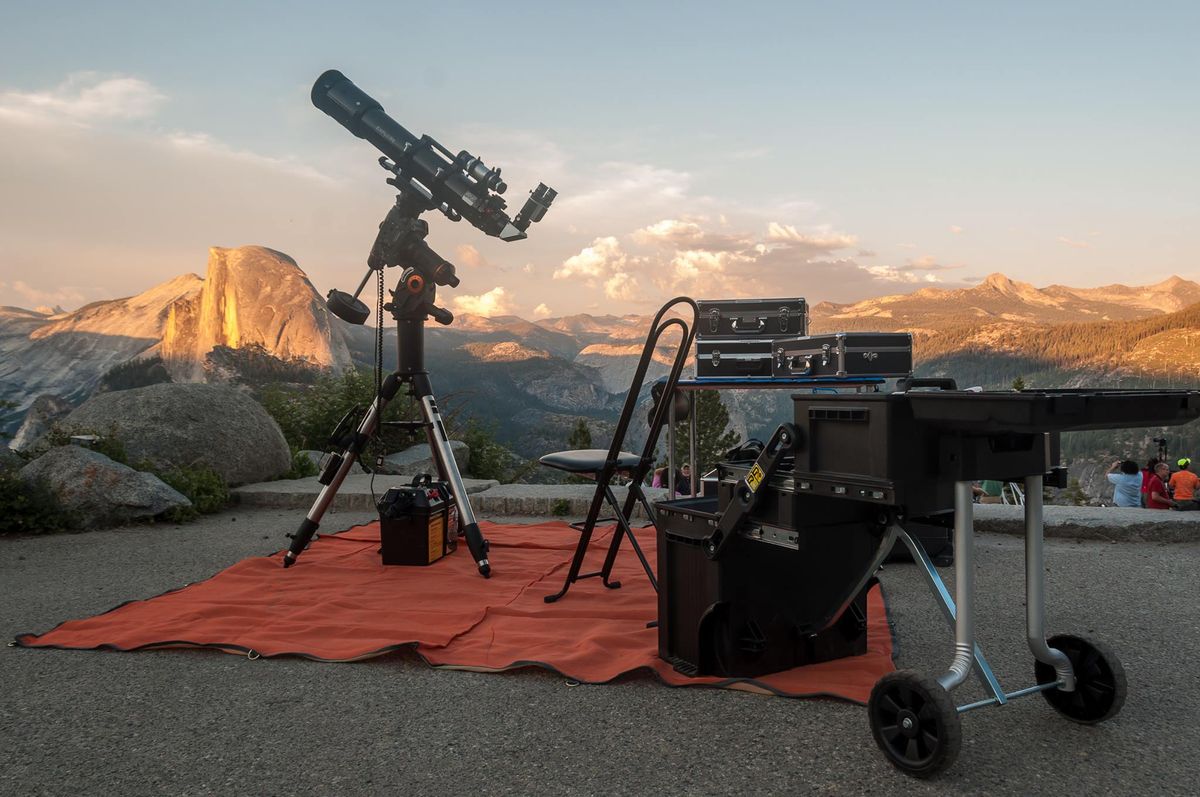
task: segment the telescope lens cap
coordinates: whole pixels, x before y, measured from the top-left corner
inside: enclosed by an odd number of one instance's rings
[[[347,293],[335,289],[330,291],[327,297],[327,307],[334,315],[346,322],[355,325],[363,325],[369,316],[370,310],[362,301]]]

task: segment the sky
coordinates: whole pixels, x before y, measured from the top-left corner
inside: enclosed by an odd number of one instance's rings
[[[338,68],[414,134],[429,134],[454,153],[464,148],[503,171],[511,214],[540,181],[560,195],[527,240],[507,243],[430,212],[429,245],[456,265],[463,284],[438,295],[453,311],[538,318],[580,313],[647,313],[675,294],[706,298],[789,296],[843,302],[931,287],[968,287],[994,271],[1039,286],[1144,285],[1171,277],[1200,278],[1200,100],[1198,96],[1200,4],[1185,2],[826,3],[483,2],[19,2],[0,2],[0,305],[77,307],[95,300],[131,295],[186,272],[204,273],[209,247],[259,244],[291,254],[321,292],[357,286],[378,225],[393,201],[375,150],[311,105],[311,85],[325,69]]]

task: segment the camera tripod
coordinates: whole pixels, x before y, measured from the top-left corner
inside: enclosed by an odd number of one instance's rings
[[[372,273],[392,265],[406,266],[391,301],[382,307],[391,313],[398,326],[397,369],[382,380],[378,393],[356,427],[351,430],[353,411],[344,419],[330,441],[343,451],[329,455],[319,478],[322,488],[296,533],[283,559],[284,568],[291,566],[311,541],[342,483],[381,424],[384,407],[404,388],[420,404],[422,420],[396,423],[410,431],[425,430],[439,478],[450,486],[470,553],[484,578],[491,576],[487,541],[483,538],[469,501],[432,388],[424,360],[424,322],[430,317],[442,324],[452,323],[453,314],[434,305],[437,284],[458,285],[453,265],[439,257],[424,241],[429,226],[418,215],[428,208],[423,199],[404,189],[382,224],[368,260],[370,270],[353,296],[336,290],[329,293],[328,306],[335,315],[351,323],[363,324],[370,310],[357,298]]]

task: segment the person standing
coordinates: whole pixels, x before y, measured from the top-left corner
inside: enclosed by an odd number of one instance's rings
[[[1145,506],[1149,509],[1170,509],[1176,505],[1169,495],[1165,483],[1169,478],[1170,474],[1169,464],[1159,461],[1150,475],[1146,489],[1145,498]]]
[[[1185,457],[1178,460],[1179,470],[1171,476],[1169,482],[1176,509],[1184,511],[1200,509],[1200,503],[1196,499],[1196,490],[1200,480],[1190,469],[1191,460]]]
[[[1138,465],[1131,460],[1121,461],[1115,461],[1106,475],[1109,482],[1114,485],[1114,504],[1119,507],[1134,508],[1141,508],[1141,493],[1142,477]]]

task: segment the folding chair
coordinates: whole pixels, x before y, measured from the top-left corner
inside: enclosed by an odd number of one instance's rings
[[[558,452],[544,456],[539,460],[541,464],[573,474],[593,477],[597,483],[586,519],[570,525],[581,532],[562,590],[543,599],[548,603],[555,602],[566,594],[572,584],[581,579],[600,576],[606,588],[620,588],[620,582],[609,579],[622,539],[627,536],[654,589],[658,589],[653,567],[644,554],[630,526],[630,520],[638,503],[642,505],[651,523],[655,522],[655,513],[643,490],[643,482],[653,463],[659,435],[666,421],[669,407],[694,338],[698,311],[695,301],[687,297],[676,297],[665,304],[654,318],[609,449],[593,449]],[[661,335],[673,326],[681,327],[681,339],[660,400],[654,407],[649,433],[640,455],[624,451],[622,447],[644,383],[646,373]],[[579,573],[597,523],[612,521],[617,524],[601,569],[595,572]],[[619,474],[629,475],[630,481],[623,505],[618,502],[611,481]],[[680,318],[662,319],[677,304],[685,304],[693,310],[691,324]],[[601,507],[606,501],[613,512],[613,517],[600,518]]]

